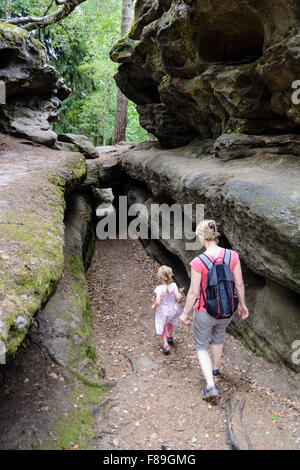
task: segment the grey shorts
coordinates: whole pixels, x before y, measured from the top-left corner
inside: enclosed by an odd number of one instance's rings
[[[194,346],[196,351],[201,350],[208,350],[210,343],[218,345],[223,344],[224,340],[225,331],[227,327],[232,320],[233,316],[227,319],[216,319],[204,311],[198,311],[194,310],[193,320],[194,342]]]

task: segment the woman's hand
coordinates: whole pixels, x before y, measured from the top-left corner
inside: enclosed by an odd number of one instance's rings
[[[180,319],[182,323],[182,324],[186,325],[190,324],[190,321],[188,319],[188,314],[185,312],[183,312],[180,317]]]
[[[155,308],[155,304],[156,303],[152,304],[151,308],[154,310]]]
[[[247,305],[240,305],[239,303],[238,308],[238,310],[237,311],[242,320],[244,320],[248,318],[249,316],[249,312],[246,306]]]

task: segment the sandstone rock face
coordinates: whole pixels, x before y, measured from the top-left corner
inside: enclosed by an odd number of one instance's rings
[[[56,362],[70,370],[84,380],[95,384],[103,377],[102,370],[97,368],[95,363],[96,355],[94,346],[90,305],[87,281],[85,275],[86,269],[90,263],[95,239],[95,230],[93,218],[93,203],[87,195],[73,193],[68,202],[68,208],[65,215],[65,225],[64,270],[55,292],[45,307],[38,315],[38,327],[32,326],[31,335],[46,348],[50,355]]]
[[[0,22],[0,80],[5,81],[6,91],[6,104],[0,105],[0,130],[19,136],[25,137],[36,142],[51,146],[55,143],[57,135],[51,130],[51,123],[58,120],[58,111],[62,100],[66,98],[70,91],[60,80],[57,71],[51,66],[46,64],[46,52],[40,42],[30,36],[24,29]]]
[[[96,165],[88,159],[87,164],[87,173],[85,181],[79,187],[80,191],[86,191],[88,192],[92,190],[92,188],[97,188],[99,185],[99,178],[98,169]]]
[[[250,315],[249,321],[242,322],[236,317],[231,329],[241,337],[250,348],[261,353],[270,360],[282,362],[299,371],[299,367],[292,360],[292,342],[298,339],[300,327],[299,296],[300,292],[300,233],[299,229],[300,207],[300,163],[297,148],[297,135],[283,139],[241,135],[236,138],[227,135],[220,137],[215,153],[225,152],[224,159],[214,153],[212,142],[194,141],[191,145],[173,150],[163,150],[155,143],[152,148],[128,151],[122,161],[123,170],[129,178],[124,188],[129,204],[142,203],[150,210],[153,204],[178,203],[182,206],[191,203],[204,204],[204,216],[216,219],[221,235],[221,244],[225,244],[238,252],[242,260]],[[199,253],[201,249],[191,250],[187,248],[186,239],[175,239],[172,229],[170,240],[159,236],[157,240],[144,240],[148,252],[164,263],[169,264],[176,259],[181,276],[190,273],[189,261]],[[224,162],[230,154],[230,147],[235,149],[230,163]],[[159,233],[159,226],[154,226],[155,234]],[[151,227],[151,216],[145,223]],[[295,145],[295,152],[290,151]]]
[[[55,290],[64,268],[64,250],[65,238],[64,215],[66,206],[65,197],[83,182],[86,176],[86,161],[83,154],[57,151],[6,135],[0,134],[0,298],[0,343],[5,344],[5,350],[11,353],[17,349],[27,332],[33,317],[47,302]]]
[[[183,145],[197,135],[203,138],[217,137],[224,132],[242,132],[253,135],[298,133],[300,129],[300,106],[292,103],[293,83],[300,78],[300,7],[298,2],[282,0],[225,0],[221,2],[217,0],[172,0],[141,0],[136,2],[135,20],[129,35],[116,43],[111,52],[111,59],[121,64],[115,79],[123,93],[137,104],[143,126],[157,137],[164,147]]]
[[[59,146],[60,142],[68,143],[72,144],[76,146],[80,152],[84,154],[86,158],[90,159],[94,159],[99,157],[99,153],[87,136],[83,135],[69,134],[60,134],[58,137],[58,144]]]

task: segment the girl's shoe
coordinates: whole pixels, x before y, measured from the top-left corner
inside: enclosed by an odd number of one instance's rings
[[[163,352],[165,355],[169,354],[170,350],[170,346],[167,344],[168,345],[163,345]]]
[[[209,388],[206,386],[202,394],[202,399],[205,400],[210,398],[215,397],[220,393],[215,385],[213,387]]]
[[[167,340],[169,345],[174,345],[174,341],[173,336],[167,336]]]
[[[219,369],[216,369],[212,371],[214,377],[219,377],[220,375]]]

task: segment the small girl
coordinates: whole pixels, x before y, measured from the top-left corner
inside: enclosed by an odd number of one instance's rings
[[[156,295],[156,302],[152,305],[152,309],[156,309],[155,325],[157,334],[162,336],[163,342],[163,354],[169,354],[170,348],[169,344],[173,344],[173,326],[179,324],[179,318],[182,312],[179,304],[178,303],[182,297],[175,282],[173,282],[173,273],[171,268],[167,266],[161,266],[158,270],[157,276],[159,281],[161,284],[156,287],[154,291]]]

